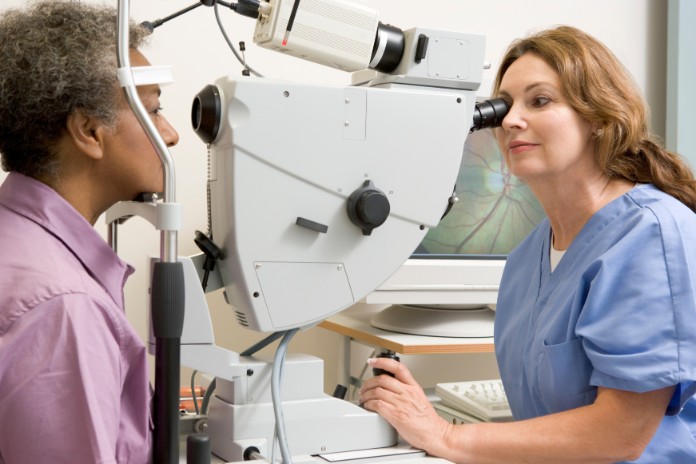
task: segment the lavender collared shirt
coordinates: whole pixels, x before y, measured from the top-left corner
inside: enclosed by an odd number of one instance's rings
[[[151,437],[149,380],[146,348],[126,318],[123,307],[123,285],[133,269],[122,261],[86,220],[65,200],[45,184],[17,173],[10,173],[0,188],[0,464],[72,463],[126,463],[141,464],[149,462]]]

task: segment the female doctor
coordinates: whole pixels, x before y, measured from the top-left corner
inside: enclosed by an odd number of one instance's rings
[[[661,148],[648,129],[646,106],[627,71],[607,48],[589,35],[570,27],[558,27],[514,42],[504,57],[494,85],[494,95],[505,99],[512,107],[495,135],[510,171],[528,184],[548,215],[508,257],[497,304],[495,339],[497,361],[515,422],[453,425],[438,416],[405,366],[386,358],[370,359],[370,365],[395,373],[395,377],[383,375],[367,380],[361,391],[361,403],[385,417],[409,443],[430,453],[459,463],[562,462],[604,462],[679,463],[696,462],[696,327],[696,181],[680,157]]]

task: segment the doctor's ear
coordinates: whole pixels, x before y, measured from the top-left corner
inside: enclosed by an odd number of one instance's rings
[[[77,108],[67,117],[66,127],[67,135],[71,140],[73,145],[81,152],[93,159],[101,159],[103,155],[104,141],[104,133],[109,130],[103,122],[97,118],[88,114],[82,108]]]

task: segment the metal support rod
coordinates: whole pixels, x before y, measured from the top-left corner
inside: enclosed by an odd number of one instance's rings
[[[341,336],[341,342],[339,343],[338,360],[338,373],[339,383],[349,388],[351,384],[351,347],[352,339],[348,336]]]
[[[116,254],[118,251],[118,221],[113,221],[108,224],[108,244]]]
[[[153,459],[155,464],[179,464],[179,402],[180,344],[183,327],[184,299],[183,266],[178,262],[177,237],[177,230],[163,230],[161,234],[160,261],[153,270],[152,299],[152,315],[153,331],[156,337],[155,370],[154,418]],[[172,203],[176,202],[174,164],[165,143],[140,100],[132,75],[128,82],[120,82],[124,89],[126,100],[155,148],[162,163],[163,175],[163,203]],[[129,0],[118,0],[118,31],[117,56],[119,69],[130,72],[129,24],[130,25]]]
[[[154,124],[150,118],[139,97],[135,85],[124,85],[124,89],[127,101],[157,152],[163,165],[163,174],[164,178],[163,187],[163,198],[164,202],[172,203],[176,201],[175,194],[174,175],[174,164],[167,147]],[[119,68],[130,68],[130,62],[128,0],[119,0],[119,13],[118,64]],[[176,262],[176,255],[172,261]]]

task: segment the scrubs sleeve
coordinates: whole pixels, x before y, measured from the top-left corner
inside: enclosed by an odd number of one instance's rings
[[[696,233],[693,216],[680,218],[658,206],[635,219],[635,224],[626,224],[625,232],[609,250],[589,268],[583,277],[589,289],[575,330],[593,367],[591,378],[592,385],[637,392],[646,392],[670,386],[677,386],[668,413],[675,414],[694,393],[696,381],[696,272],[694,260],[696,256]]]

